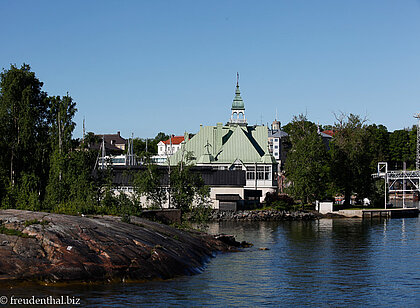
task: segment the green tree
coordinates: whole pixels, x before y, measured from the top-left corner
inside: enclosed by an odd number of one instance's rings
[[[327,194],[328,178],[329,171],[328,166],[328,158],[325,146],[319,134],[315,125],[311,125],[303,115],[294,118],[290,125],[290,138],[292,142],[292,147],[288,154],[288,157],[285,166],[286,177],[291,183],[289,190],[290,194],[296,199],[300,199],[304,204],[325,198]]]
[[[369,148],[370,156],[372,160],[370,166],[373,174],[377,168],[378,162],[384,162],[388,161],[389,157],[389,133],[386,127],[381,125],[372,124],[366,127],[367,132],[369,141]]]
[[[101,137],[100,137],[92,132],[87,132],[84,137],[83,143],[82,146],[84,148],[90,148],[92,145],[97,144],[101,142]]]
[[[196,172],[192,171],[192,166],[186,165],[181,165],[181,162],[171,171],[170,178],[170,184],[171,182],[170,191],[171,205],[177,208],[181,209],[182,213],[187,213],[192,211],[204,209],[208,206],[209,189],[205,184],[200,174]]]
[[[55,212],[71,214],[86,214],[101,213],[100,199],[103,195],[104,180],[100,177],[93,177],[92,171],[97,157],[97,152],[89,150],[75,150],[66,154],[63,167],[64,173],[60,186],[50,183],[48,188],[51,189],[51,193],[56,192],[59,187],[64,194],[59,197],[53,194],[47,196],[45,207]]]
[[[133,185],[134,191],[138,202],[141,196],[146,196],[146,199],[150,202],[152,207],[157,208],[162,208],[167,201],[168,197],[167,190],[163,181],[164,177],[162,170],[159,170],[158,166],[147,162],[145,170],[134,175],[133,181]]]
[[[390,153],[390,160],[393,162],[401,162],[408,158],[409,151],[408,150],[409,139],[409,135],[407,130],[395,130],[395,131],[391,133],[389,138],[390,142],[389,149]]]
[[[291,122],[290,122],[284,126],[283,125],[283,130],[287,133],[289,134],[291,142],[293,143],[295,141],[292,139],[297,139],[301,138],[309,132],[315,131],[316,132],[318,128],[316,124],[312,122],[307,119],[306,115],[302,114],[297,115],[299,116],[294,116]]]
[[[417,131],[415,125],[411,130],[408,129],[396,130],[389,135],[389,153],[390,167],[398,169],[402,169],[403,162],[407,162],[407,168],[414,168],[415,164],[416,149]]]
[[[409,160],[409,166],[406,167],[408,168],[415,169],[415,165],[417,149],[417,126],[415,125],[413,125],[411,130],[409,132],[409,157],[408,162]]]
[[[143,158],[147,160],[150,156],[155,155],[158,153],[158,149],[157,144],[161,141],[165,141],[169,139],[169,136],[162,132],[159,132],[155,138],[134,138],[133,143],[134,152],[139,158]]]
[[[337,191],[343,193],[345,198],[345,204],[349,206],[352,193],[360,200],[371,195],[373,187],[372,170],[371,168],[372,156],[370,149],[370,141],[368,131],[365,124],[365,120],[356,115],[351,114],[348,116],[342,114],[338,117],[335,126],[336,133],[333,140],[330,145],[331,149],[331,174],[334,185]]]
[[[14,206],[17,201],[17,206],[23,206],[26,201],[31,202],[37,195],[38,203],[43,197],[48,176],[48,160],[49,156],[48,137],[49,126],[48,115],[50,103],[46,93],[42,89],[43,84],[30,69],[29,65],[24,64],[19,68],[12,64],[9,70],[3,70],[0,76],[0,165],[2,179],[1,183],[5,182],[4,175],[8,175],[7,188],[0,189],[0,191],[7,191],[10,195],[2,201],[7,200],[7,206]],[[19,199],[14,198],[19,194]]]
[[[49,179],[47,189],[46,203],[47,208],[52,208],[57,204],[69,201],[69,194],[70,186],[76,184],[67,179],[73,171],[68,169],[72,165],[70,160],[76,158],[70,154],[73,150],[72,134],[74,130],[75,126],[73,118],[77,110],[76,104],[68,94],[62,98],[59,96],[51,97],[50,122],[51,122],[50,131],[50,143],[51,149],[50,168]],[[90,166],[84,166],[90,169]]]

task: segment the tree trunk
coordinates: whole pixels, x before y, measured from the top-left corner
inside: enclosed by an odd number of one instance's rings
[[[346,188],[345,191],[345,200],[344,205],[346,206],[350,206],[351,194],[351,190],[348,188]]]
[[[14,152],[12,149],[10,164],[10,180],[13,187],[14,185],[14,171],[13,167],[14,168],[13,164],[14,156]]]

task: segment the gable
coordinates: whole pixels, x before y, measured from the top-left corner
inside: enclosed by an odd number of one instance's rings
[[[221,152],[216,156],[216,160],[220,163],[232,163],[238,159],[245,163],[255,162],[259,162],[261,160],[261,156],[258,150],[242,128],[243,127],[237,126],[230,137],[223,146]]]

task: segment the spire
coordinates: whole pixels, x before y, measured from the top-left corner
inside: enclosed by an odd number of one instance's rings
[[[236,87],[235,96],[233,100],[232,107],[231,109],[234,110],[244,110],[244,103],[242,98],[241,98],[239,86],[239,74],[237,71],[237,83]]]
[[[245,116],[245,109],[243,100],[240,94],[239,85],[239,74],[237,71],[237,82],[236,87],[235,96],[232,103],[231,112],[231,118],[229,123],[233,125],[247,125],[246,119]]]

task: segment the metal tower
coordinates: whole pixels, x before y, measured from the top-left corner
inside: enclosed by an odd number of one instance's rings
[[[416,170],[420,170],[420,113],[418,113],[413,116],[419,120],[419,121],[417,125],[417,139],[416,156]]]

